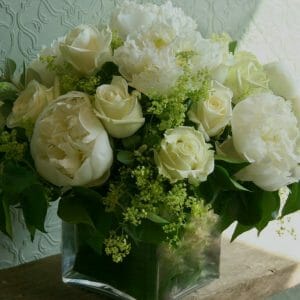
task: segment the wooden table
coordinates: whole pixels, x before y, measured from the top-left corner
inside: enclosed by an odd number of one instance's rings
[[[185,298],[185,300],[194,300],[198,299],[209,300],[254,300],[265,299],[270,295],[282,290],[300,283],[300,267],[299,263],[272,255],[236,242],[231,245],[226,238],[222,240],[221,263],[221,277],[205,287]],[[60,256],[53,256],[10,269],[0,271],[0,300],[107,300],[108,298],[90,293],[90,292],[73,287],[68,287],[61,282],[60,263]]]

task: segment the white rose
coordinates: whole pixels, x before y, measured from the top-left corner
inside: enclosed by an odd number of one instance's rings
[[[192,73],[196,73],[200,70],[206,69],[209,71],[211,78],[223,84],[227,76],[229,67],[233,64],[234,60],[232,55],[229,51],[229,47],[230,37],[226,35],[222,36],[217,36],[213,39],[204,39],[199,32],[189,32],[183,37],[177,39],[174,43],[173,47],[174,51],[181,52],[189,52],[194,54],[191,57],[189,62]]]
[[[265,92],[268,92],[268,78],[265,72],[263,67],[252,53],[242,51],[235,54],[235,60],[234,65],[229,68],[228,75],[224,84],[230,88],[233,92],[233,102],[236,103],[252,94],[257,94]]]
[[[182,72],[181,68],[176,64],[176,57],[173,51],[169,47],[158,49],[151,44],[142,41],[128,40],[123,45],[114,51],[114,62],[119,66],[119,70],[121,74],[129,83],[133,87],[139,91],[148,95],[153,93],[158,94],[167,94],[175,85]]]
[[[164,139],[162,140],[159,152],[155,152],[155,161],[160,174],[167,178],[173,183],[179,180],[188,179],[191,184],[198,184],[206,180],[208,175],[214,170],[214,152],[210,149],[210,145],[206,143],[203,134],[191,127],[180,126],[174,129],[170,129],[165,132]]]
[[[188,116],[191,121],[199,125],[199,130],[203,131],[207,135],[210,137],[215,136],[220,133],[231,120],[232,112],[231,100],[232,98],[232,91],[228,88],[213,80],[212,89],[210,93],[209,98],[204,100],[200,99],[197,103],[192,104],[191,108],[188,113]]]
[[[140,93],[134,90],[130,95],[128,92],[128,86],[126,80],[119,76],[114,76],[111,84],[105,84],[98,87],[96,91],[95,102],[96,115],[100,118],[109,134],[116,138],[124,138],[132,135],[144,124],[145,120],[143,117],[142,109],[140,103],[139,104]]]
[[[36,122],[31,142],[31,153],[35,163],[36,168],[40,175],[53,184],[59,186],[97,185],[102,183],[108,178],[109,172],[113,159],[113,154],[106,131],[94,113],[88,95],[78,92],[71,92],[60,97],[46,108]]]
[[[298,181],[300,177],[299,169],[300,157],[298,148],[300,136],[296,117],[292,112],[289,103],[282,98],[269,93],[265,93],[252,96],[238,103],[233,110],[233,114],[231,123],[232,127],[233,143],[236,151],[252,164],[246,167],[236,174],[238,179],[246,181],[252,181],[264,190],[273,191],[277,190],[283,186]]]
[[[27,123],[34,124],[37,119],[43,110],[55,97],[55,89],[53,88],[48,89],[33,79],[27,86],[25,90],[21,92],[19,96],[15,101],[11,112],[7,119],[7,127],[11,128],[16,127],[23,127],[29,124]]]
[[[294,73],[291,69],[286,63],[282,62],[275,62],[264,65],[264,69],[270,81],[269,82],[270,89],[276,94],[283,97],[287,100],[290,100],[292,104],[294,112],[298,119],[298,121],[300,126],[300,81],[296,79],[296,77]]]
[[[63,42],[60,43],[60,50],[64,59],[72,65],[75,69],[81,73],[88,75],[92,73],[110,59],[111,55],[111,50],[110,46],[112,38],[112,32],[107,28],[100,31],[96,28],[92,26],[86,25],[80,25],[68,33]]]

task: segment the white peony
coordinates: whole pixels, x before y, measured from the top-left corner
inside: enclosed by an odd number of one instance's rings
[[[174,7],[171,1],[168,1],[162,5],[158,6],[158,5],[148,3],[146,4],[138,4],[133,1],[124,1],[112,15],[111,24],[112,29],[117,31],[124,41],[130,36],[131,38],[140,33],[147,34],[157,24],[163,25],[164,27],[173,32],[175,36],[185,36],[185,34],[196,30],[197,26],[196,22],[190,17],[185,15],[184,11],[180,8]]]
[[[71,92],[60,97],[46,108],[36,122],[31,142],[31,153],[35,163],[36,168],[40,175],[53,184],[59,186],[99,185],[105,181],[108,177],[110,168],[113,161],[113,154],[106,131],[94,113],[88,95],[78,92]]]
[[[144,124],[145,120],[143,117],[142,109],[140,103],[139,104],[140,93],[134,90],[130,95],[128,92],[128,86],[126,80],[119,76],[114,76],[111,84],[105,84],[98,87],[96,91],[95,102],[96,115],[100,118],[109,134],[116,138],[124,138],[132,135]]]
[[[161,142],[159,153],[155,152],[155,162],[158,168],[160,174],[169,179],[171,183],[173,183],[179,180],[188,179],[191,184],[198,184],[206,180],[208,175],[214,170],[214,152],[210,149],[210,145],[206,143],[203,134],[191,127],[180,126],[174,129],[170,129],[165,132],[164,138]]]
[[[199,125],[199,130],[203,131],[206,135],[210,137],[215,136],[221,132],[225,127],[230,122],[232,114],[232,106],[231,102],[232,96],[232,92],[230,89],[215,81],[213,81],[212,85],[212,89],[208,98],[203,100],[201,98],[197,103],[193,103],[189,111],[188,112],[188,116],[191,121]]]
[[[129,34],[134,34],[139,31],[146,31],[152,24],[156,20],[159,9],[160,8],[156,5],[148,3],[146,4],[138,4],[133,1],[126,1],[121,2],[123,3],[113,12],[111,20],[111,28],[119,33],[119,34],[125,41]]]
[[[83,74],[88,75],[92,73],[97,69],[101,67],[104,63],[110,60],[111,56],[111,48],[110,46],[112,38],[111,30],[107,28],[100,31],[95,27],[88,25],[79,25],[68,33],[63,41],[59,45],[60,50],[64,59],[69,63],[79,72]]]
[[[124,45],[115,50],[114,57],[114,62],[119,66],[119,70],[121,74],[129,83],[133,87],[139,91],[148,95],[153,93],[156,94],[167,94],[175,85],[179,77],[182,73],[182,69],[177,65],[175,53],[169,47],[158,49],[151,44],[141,41],[127,40]]]
[[[299,144],[300,135],[297,126],[297,120],[295,116],[292,112],[289,103],[282,98],[269,93],[265,93],[252,96],[238,103],[234,109],[231,123],[232,127],[233,141],[234,146],[237,152],[250,162],[251,164],[240,171],[236,175],[238,179],[246,181],[252,181],[264,190],[273,191],[277,190],[283,186],[296,182],[300,179],[299,164],[300,163]]]
[[[264,65],[264,69],[269,79],[269,85],[271,90],[276,94],[283,97],[287,100],[291,101],[295,115],[297,116],[299,125],[300,125],[300,81],[296,79],[295,75],[291,69],[286,63],[282,62],[275,62]]]
[[[21,92],[19,96],[15,101],[13,105],[12,111],[7,119],[7,125],[9,128],[26,126],[30,124],[34,124],[37,119],[46,106],[54,99],[57,95],[54,88],[49,89],[34,80],[32,80],[27,86],[25,90]]]

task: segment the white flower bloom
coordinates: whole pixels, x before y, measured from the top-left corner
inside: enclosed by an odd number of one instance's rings
[[[227,76],[229,67],[233,64],[233,58],[232,54],[228,51],[229,38],[211,39],[204,39],[199,32],[190,32],[185,35],[185,37],[177,39],[174,43],[173,49],[179,52],[191,52],[194,54],[190,60],[190,64],[192,72],[195,73],[202,69],[206,69],[210,72],[211,78],[223,84]]]
[[[7,125],[9,128],[26,126],[28,122],[29,123],[34,124],[37,119],[46,106],[56,97],[54,88],[47,89],[46,87],[40,84],[36,81],[32,80],[27,86],[25,90],[21,92],[19,96],[15,101],[11,112],[7,119]]]
[[[203,131],[206,135],[210,137],[215,136],[221,132],[225,127],[230,122],[232,114],[232,107],[231,103],[232,95],[232,91],[228,88],[213,80],[212,86],[212,90],[210,93],[209,98],[204,100],[200,100],[196,103],[192,104],[191,108],[188,113],[188,116],[191,121],[199,125],[199,130]]]
[[[46,108],[36,122],[31,142],[31,153],[35,163],[36,168],[40,175],[53,184],[59,186],[63,186],[98,185],[102,183],[108,178],[109,172],[113,159],[113,154],[106,131],[94,113],[88,95],[78,92],[71,92],[60,97]]]
[[[48,64],[41,61],[41,57],[53,56],[55,57],[54,64],[58,65],[62,63],[63,63],[63,61],[60,50],[59,49],[59,43],[63,41],[64,37],[62,37],[55,40],[53,41],[50,47],[44,47],[40,52],[38,55],[37,59],[34,60],[29,64],[28,69],[31,69],[35,71],[40,76],[41,82],[44,86],[50,87],[54,85],[54,84],[56,73],[48,69],[47,65]]]
[[[276,94],[283,97],[287,100],[291,101],[293,108],[293,110],[298,119],[298,123],[300,127],[300,81],[296,79],[295,75],[291,69],[286,63],[282,62],[275,62],[264,65],[264,69],[270,81],[269,82],[270,89]]]
[[[177,66],[175,54],[174,56],[173,50],[168,47],[160,49],[155,48],[152,44],[144,43],[139,43],[133,40],[127,40],[124,45],[115,50],[114,57],[114,62],[119,66],[119,70],[121,74],[129,83],[133,87],[139,91],[148,95],[152,93],[161,94],[167,94],[175,85],[177,80],[182,73],[181,67]]]
[[[125,40],[129,34],[134,34],[140,31],[146,31],[153,23],[157,19],[157,15],[160,8],[156,5],[147,3],[148,4],[138,4],[133,1],[126,1],[128,0],[122,2],[122,5],[120,6],[113,12],[111,20],[111,28],[117,31],[121,37]]]
[[[252,164],[246,167],[236,174],[238,179],[248,181],[252,181],[261,188],[270,191],[275,191],[285,185],[296,182],[300,179],[299,165],[300,161],[299,146],[300,135],[297,126],[297,120],[295,116],[292,112],[289,103],[282,98],[269,93],[265,93],[252,96],[238,103],[234,109],[231,123],[232,127],[233,141],[236,151]]]
[[[173,183],[179,180],[188,179],[191,184],[198,184],[206,180],[208,175],[214,170],[214,152],[210,149],[210,145],[206,143],[203,134],[191,127],[180,126],[174,129],[170,129],[165,132],[164,138],[161,143],[161,147],[158,153],[155,152],[155,161],[160,174],[167,178]]]
[[[119,76],[114,76],[111,84],[105,84],[98,87],[96,91],[95,102],[96,115],[100,118],[109,134],[116,138],[124,138],[132,135],[144,124],[145,120],[143,117],[142,109],[139,101],[140,93],[134,90],[130,95],[128,92],[128,86],[126,80]]]
[[[124,1],[120,7],[112,14],[111,25],[112,29],[116,30],[125,41],[129,35],[133,37],[140,33],[147,33],[151,27],[160,24],[173,31],[175,36],[185,36],[185,34],[196,30],[197,26],[196,22],[188,16],[186,16],[182,9],[173,6],[171,1],[169,1],[160,6],[148,3],[146,4],[138,4],[133,1]]]
[[[257,59],[252,53],[242,51],[236,53],[234,57],[235,61],[233,66],[229,68],[229,72],[224,84],[230,88],[233,92],[233,102],[236,103],[253,94],[257,94],[265,92],[268,92],[268,78],[264,70],[263,66],[259,63]]]
[[[68,33],[63,42],[60,42],[60,50],[64,59],[72,65],[75,69],[81,73],[89,75],[102,66],[106,62],[110,60],[111,56],[111,48],[110,46],[112,38],[111,30],[107,28],[100,31],[95,27],[87,25],[79,25]]]

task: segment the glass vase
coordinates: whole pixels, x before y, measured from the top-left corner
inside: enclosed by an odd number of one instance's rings
[[[98,254],[86,244],[80,240],[78,233],[78,227],[74,225],[63,223],[62,276],[64,283],[88,289],[115,299],[161,300],[170,299],[180,299],[191,292],[198,289],[219,276],[220,238],[218,231],[213,230],[203,239],[200,227],[200,232],[189,232],[183,236],[183,241],[179,242],[179,247],[173,248],[164,243],[158,245],[147,243],[140,243],[132,246],[129,256],[121,263],[116,263],[103,251],[102,255]]]

